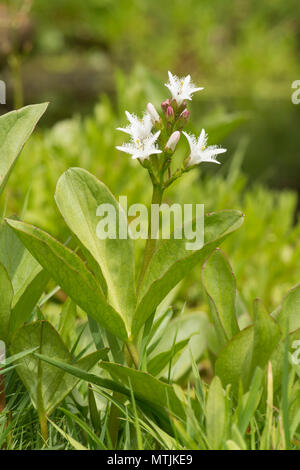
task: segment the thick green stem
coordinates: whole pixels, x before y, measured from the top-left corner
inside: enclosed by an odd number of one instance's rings
[[[47,417],[45,413],[39,413],[39,421],[41,434],[44,441],[47,442],[49,436],[48,435],[48,426]]]
[[[141,268],[137,289],[138,292],[142,282],[150,261],[156,248],[156,244],[157,240],[150,235],[152,235],[151,214],[151,206],[148,212],[148,236],[145,248],[144,255]],[[156,204],[160,205],[162,201],[163,191],[163,187],[154,185],[153,188],[153,192],[151,204]]]
[[[138,369],[139,365],[139,357],[137,349],[134,343],[132,342],[128,343],[126,343],[126,346],[129,353],[131,359],[136,369]]]

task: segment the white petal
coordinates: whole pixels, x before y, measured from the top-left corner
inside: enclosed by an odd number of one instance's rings
[[[204,128],[201,131],[200,135],[198,139],[198,145],[200,150],[202,150],[202,147],[206,146],[207,142],[207,135]]]
[[[158,138],[161,132],[162,131],[157,131],[154,135],[150,136],[151,143],[157,142],[156,141]]]
[[[134,147],[129,144],[128,145],[118,146],[116,146],[116,150],[117,149],[121,151],[129,154],[133,154],[135,151]]]
[[[191,134],[186,133],[188,132],[183,131],[182,133],[183,133],[188,141],[190,148],[191,151],[193,151],[196,140],[195,136]]]
[[[118,130],[128,134],[131,135],[131,131],[129,126],[125,128],[115,128]]]
[[[131,114],[127,111],[125,111],[125,112],[127,118],[130,122],[132,124],[135,122],[136,118],[137,117],[133,114]]]
[[[193,93],[198,92],[196,91],[200,91],[204,89],[204,87],[199,87],[197,88],[192,88],[190,92]]]

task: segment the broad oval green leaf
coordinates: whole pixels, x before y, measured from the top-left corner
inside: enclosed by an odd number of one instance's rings
[[[230,265],[224,254],[221,250],[218,249],[213,252],[205,263],[202,270],[202,281],[207,294],[210,300],[212,319],[220,341],[225,345],[228,340],[238,333],[239,329],[236,317],[236,282]]]
[[[280,309],[276,317],[278,323],[283,332],[290,333],[300,328],[300,284],[289,291],[285,298],[284,298]]]
[[[33,403],[39,411],[49,416],[61,401],[67,396],[77,383],[79,379],[42,361],[32,354],[23,358],[17,365],[17,371],[29,393]],[[11,348],[12,354],[18,354],[27,349],[38,347],[38,352],[46,355],[52,358],[59,359],[66,362],[70,362],[70,354],[57,332],[49,322],[39,321],[24,326],[16,332],[12,342]],[[106,356],[108,350],[100,350],[83,358],[73,365],[85,371],[89,371],[99,360]]]
[[[57,185],[55,198],[59,209],[67,224],[71,230],[99,265],[107,286],[108,297],[109,303],[120,313],[129,330],[136,303],[134,269],[134,255],[133,242],[128,235],[128,231],[126,214],[107,187],[94,176],[84,169],[76,168],[70,168],[60,178]],[[116,238],[100,239],[97,235],[97,226],[100,220],[97,210],[101,204],[109,205],[114,212],[115,218]],[[126,239],[120,238],[120,230],[122,230]]]
[[[70,297],[76,303],[93,318],[97,321],[105,328],[118,337],[126,341],[128,337],[125,324],[121,317],[107,302],[102,293],[100,285],[96,279],[79,256],[45,232],[31,225],[16,221],[7,219],[7,223],[12,227],[22,242],[44,268]]]
[[[135,337],[140,328],[172,288],[195,266],[203,263],[210,254],[230,233],[239,228],[243,221],[243,214],[239,211],[224,211],[208,214],[204,217],[204,224],[205,234],[203,247],[194,251],[186,249],[186,239],[177,239],[173,238],[163,241],[154,254],[150,262],[141,287],[139,302],[133,318],[132,332]]]
[[[215,373],[219,376],[222,381],[223,385],[231,384],[234,391],[236,392],[241,381],[245,390],[249,387],[254,372],[256,367],[264,368],[267,364],[280,340],[281,334],[279,327],[271,316],[266,311],[261,301],[257,299],[254,305],[254,324],[243,330],[233,337],[221,351],[215,365]]]
[[[19,110],[10,112],[1,116],[0,117],[0,194],[1,194],[7,182],[11,172],[17,160],[19,154],[28,138],[29,138],[39,120],[46,110],[48,103],[43,103],[34,105],[27,106]]]
[[[221,379],[223,386],[231,384],[234,392],[236,392],[241,381],[245,389],[248,376],[249,364],[249,358],[251,359],[253,344],[254,330],[253,325],[241,331],[231,339],[221,351],[215,365],[215,374]]]
[[[254,339],[250,373],[252,374],[256,367],[264,368],[268,362],[275,348],[279,343],[281,336],[281,332],[279,327],[273,318],[268,313],[263,303],[259,298],[254,301]]]

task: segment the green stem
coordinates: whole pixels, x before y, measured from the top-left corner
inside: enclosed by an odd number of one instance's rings
[[[148,236],[145,248],[141,269],[137,287],[137,293],[139,290],[142,282],[150,261],[156,248],[156,244],[157,240],[151,237],[151,206],[148,212]],[[153,187],[153,192],[151,204],[161,204],[164,189],[161,186],[155,185]]]
[[[126,343],[126,346],[133,363],[136,369],[138,369],[139,365],[139,357],[137,349],[134,343],[132,342],[128,342],[130,343]]]
[[[47,442],[49,436],[48,433],[48,426],[47,417],[45,413],[41,412],[39,412],[39,421],[41,434],[44,441]]]

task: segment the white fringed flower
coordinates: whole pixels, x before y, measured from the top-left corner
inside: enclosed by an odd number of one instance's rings
[[[169,71],[168,73],[169,77],[169,82],[164,85],[171,91],[172,97],[180,107],[184,100],[192,100],[192,94],[203,89],[202,87],[196,88],[195,86],[191,81],[191,76],[187,75],[186,77],[180,78],[173,74]]]
[[[139,159],[143,161],[153,154],[159,154],[163,152],[157,148],[156,142],[160,134],[160,130],[154,134],[149,134],[151,135],[143,139],[137,138],[132,140],[130,143],[126,143],[121,146],[115,147],[119,150],[132,155],[132,159]]]
[[[130,135],[135,142],[137,139],[142,140],[152,135],[151,132],[153,124],[151,117],[148,113],[145,113],[142,119],[138,118],[135,114],[130,114],[127,110],[125,113],[130,124],[124,128],[117,128],[117,129]]]
[[[202,162],[210,162],[220,164],[220,162],[216,160],[216,156],[223,153],[227,151],[226,149],[220,148],[216,145],[212,145],[207,147],[207,135],[203,128],[198,139],[194,135],[183,132],[188,141],[190,148],[190,153],[188,163],[187,165],[190,166],[198,164]]]

